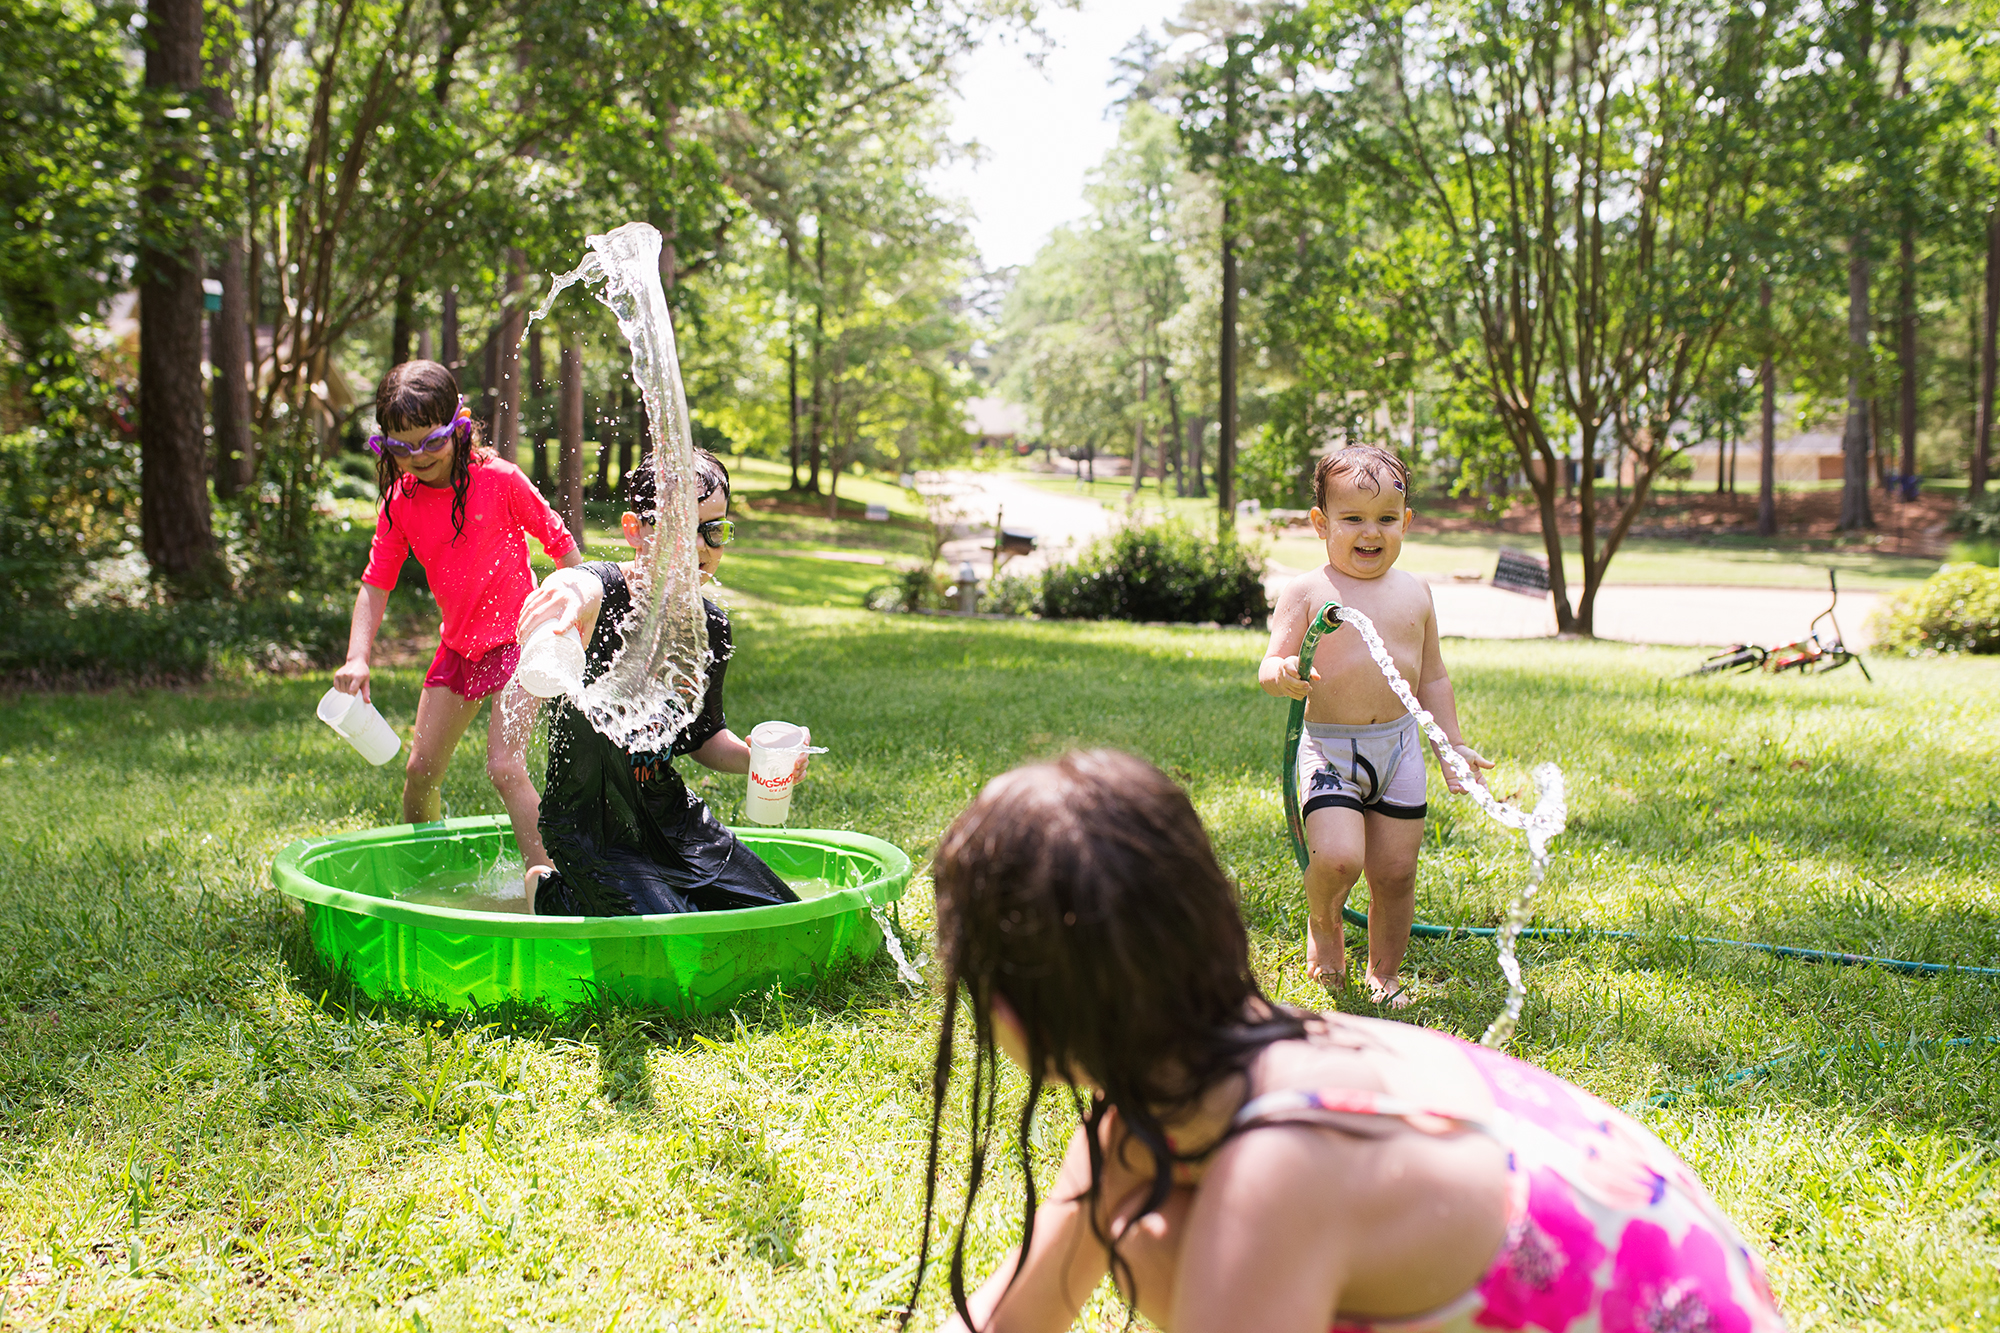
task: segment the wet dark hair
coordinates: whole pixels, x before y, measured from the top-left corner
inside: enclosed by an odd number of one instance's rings
[[[460,388],[451,371],[439,362],[416,359],[393,366],[378,385],[375,410],[378,431],[385,433],[440,427],[454,422],[461,402]],[[471,468],[492,460],[496,456],[484,444],[477,423],[468,419],[455,438],[450,476],[454,496],[451,514],[455,541],[462,536]],[[385,450],[376,457],[376,472],[382,512],[386,515],[394,496],[411,494],[420,483],[400,471],[391,453]]]
[[[657,521],[657,484],[652,453],[648,451],[634,468],[623,477],[621,484],[627,508],[649,524]],[[697,480],[696,501],[697,506],[720,489],[727,500],[731,494],[731,482],[727,468],[716,456],[705,448],[695,447],[693,453],[695,475]]]
[[[991,781],[944,835],[933,861],[944,1007],[934,1066],[924,1229],[906,1324],[921,1288],[933,1227],[940,1129],[953,1061],[953,1033],[962,992],[971,1007],[974,1035],[967,1192],[951,1256],[950,1289],[959,1316],[973,1329],[964,1286],[964,1238],[984,1173],[996,1116],[997,1068],[991,1002],[1002,997],[1018,1017],[1026,1037],[1030,1087],[1016,1118],[1025,1197],[1020,1255],[1030,1252],[1037,1203],[1029,1153],[1034,1112],[1048,1072],[1090,1081],[1099,1091],[1086,1103],[1078,1096],[1092,1172],[1085,1203],[1093,1229],[1110,1250],[1112,1273],[1129,1303],[1138,1302],[1131,1274],[1101,1223],[1102,1126],[1110,1110],[1152,1154],[1157,1170],[1140,1216],[1168,1200],[1176,1156],[1162,1125],[1223,1079],[1244,1071],[1266,1045],[1306,1035],[1304,1016],[1269,1002],[1254,977],[1236,894],[1186,793],[1155,766],[1117,751],[1093,751],[1015,770]]]
[[[1324,510],[1329,486],[1336,481],[1360,483],[1365,481],[1372,492],[1379,495],[1385,482],[1406,497],[1408,489],[1409,469],[1393,452],[1374,446],[1349,446],[1323,455],[1316,465],[1314,475],[1314,505]]]

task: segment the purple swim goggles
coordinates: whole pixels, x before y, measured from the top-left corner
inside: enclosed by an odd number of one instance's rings
[[[449,439],[465,440],[469,437],[472,425],[472,417],[461,395],[452,421],[432,431],[415,444],[408,444],[381,433],[371,436],[366,442],[368,448],[378,456],[387,453],[403,457],[413,457],[437,451]]]

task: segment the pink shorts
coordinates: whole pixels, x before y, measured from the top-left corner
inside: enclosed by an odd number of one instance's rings
[[[484,699],[505,687],[513,677],[521,656],[519,644],[498,645],[476,659],[470,659],[441,644],[424,680],[425,687],[441,687],[469,700]]]

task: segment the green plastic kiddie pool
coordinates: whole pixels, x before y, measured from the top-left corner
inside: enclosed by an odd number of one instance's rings
[[[605,918],[537,917],[518,910],[476,910],[483,880],[519,878],[501,859],[517,855],[509,821],[501,815],[386,827],[292,843],[277,857],[271,874],[278,889],[304,903],[314,947],[325,963],[348,974],[366,996],[470,1009],[516,1000],[555,1011],[605,1002],[699,1014],[725,1010],[741,997],[779,984],[821,979],[839,965],[870,959],[883,947],[883,907],[901,897],[912,871],[908,855],[881,839],[844,831],[747,828],[733,831],[802,895],[799,903],[739,910]]]

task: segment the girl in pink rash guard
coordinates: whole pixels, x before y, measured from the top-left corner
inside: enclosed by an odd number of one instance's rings
[[[546,861],[538,828],[539,801],[524,759],[537,701],[512,679],[520,656],[514,633],[524,600],[535,585],[525,539],[531,535],[563,568],[579,564],[582,557],[566,527],[521,471],[484,447],[450,370],[436,362],[419,360],[392,367],[377,390],[378,435],[371,440],[383,500],[353,616],[347,660],[333,680],[338,690],[368,698],[372,645],[404,560],[413,553],[424,568],[442,614],[441,643],[423,684],[406,772],[402,817],[412,824],[440,819],[440,783],[457,744],[488,696],[500,694],[488,722],[487,771],[508,810],[525,865]]]

